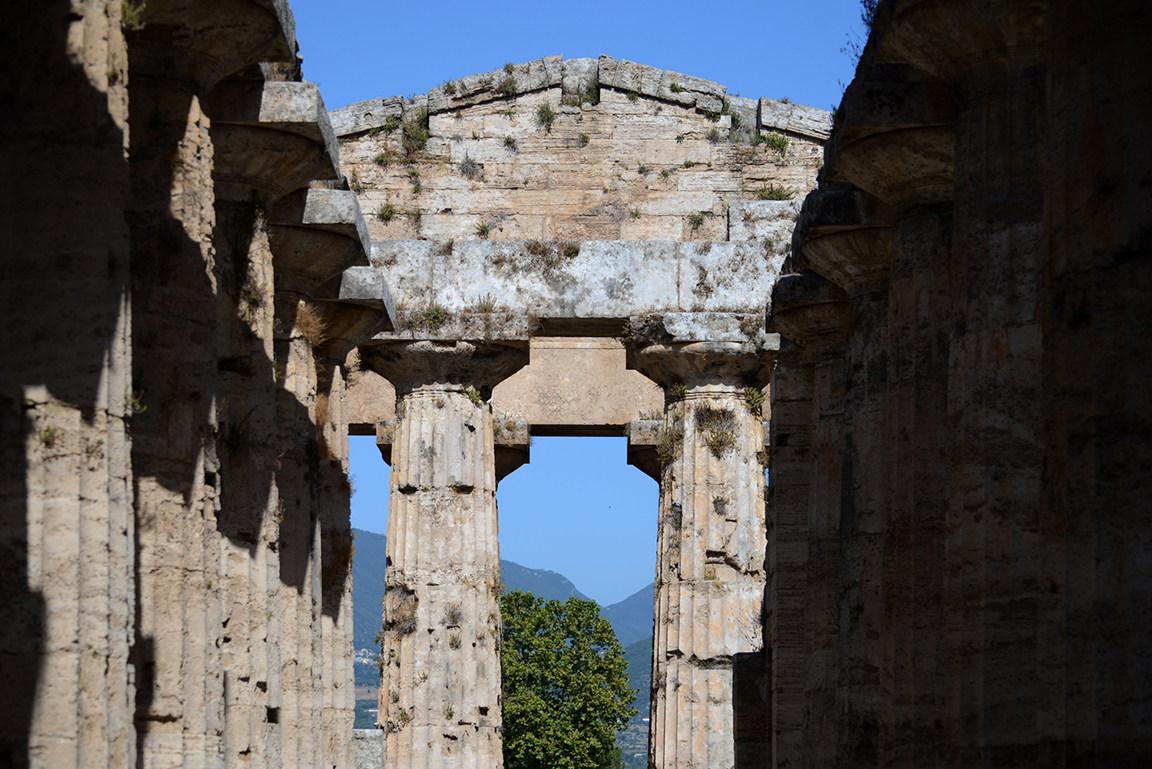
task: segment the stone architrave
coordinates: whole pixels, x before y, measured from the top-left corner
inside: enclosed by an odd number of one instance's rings
[[[385,732],[384,755],[388,767],[474,767],[487,769],[502,767],[502,699],[500,657],[499,550],[497,541],[496,476],[492,411],[487,399],[494,385],[528,363],[527,344],[489,344],[464,342],[396,341],[361,350],[366,364],[396,385],[400,400],[392,458],[379,720]]]
[[[730,767],[736,763],[735,737],[743,721],[754,721],[764,716],[764,702],[738,702],[734,692],[762,692],[763,660],[762,608],[765,592],[765,478],[762,464],[763,426],[758,405],[750,405],[745,389],[751,383],[762,384],[767,370],[762,354],[753,344],[734,342],[653,343],[634,352],[634,366],[666,387],[665,423],[656,448],[662,464],[659,519],[649,765],[670,769],[692,767]],[[745,678],[757,677],[752,687]]]

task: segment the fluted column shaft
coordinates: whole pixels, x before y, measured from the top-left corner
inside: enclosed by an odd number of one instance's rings
[[[497,767],[502,765],[501,726],[499,567],[495,490],[495,469],[491,411],[487,403],[474,404],[461,387],[447,389],[433,385],[403,395],[394,456],[388,530],[388,559],[380,714],[386,733],[386,755],[392,766],[430,767],[451,766]]]
[[[395,384],[399,395],[392,467],[387,543],[379,722],[385,733],[384,760],[389,767],[497,769],[503,765],[500,648],[500,582],[493,417],[486,396],[493,385],[527,363],[527,349],[490,344],[401,342],[361,350],[362,360]]]
[[[663,463],[658,534],[654,649],[649,762],[658,767],[726,767],[736,764],[735,736],[744,720],[764,719],[764,703],[736,702],[735,691],[763,690],[762,608],[765,584],[765,478],[762,464],[763,429],[759,407],[750,409],[745,395],[746,377],[757,361],[728,360],[720,353],[714,361],[721,369],[695,372],[686,364],[679,382],[669,382],[660,452]],[[674,349],[662,354],[664,371],[680,352]],[[750,688],[742,677],[758,678]]]

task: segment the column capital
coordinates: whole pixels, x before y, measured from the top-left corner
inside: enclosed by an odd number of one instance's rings
[[[631,337],[627,346],[627,365],[662,385],[683,384],[690,387],[709,385],[727,387],[750,384],[762,385],[769,380],[774,355],[779,348],[779,334],[765,332],[762,315],[743,315],[719,313],[678,313],[631,318],[629,322]]]
[[[363,365],[390,381],[400,395],[420,389],[464,390],[468,387],[476,387],[486,399],[494,386],[527,365],[529,358],[528,341],[492,342],[413,340],[378,340],[359,348]]]
[[[892,13],[888,19],[876,19],[885,27],[881,45],[885,59],[903,60],[939,77],[959,82],[976,69],[991,64],[999,66],[1016,63],[1027,66],[1043,60],[1045,53],[1047,4],[1033,0],[981,0],[974,2],[955,0],[902,0],[888,6]]]
[[[808,269],[797,274],[782,276],[774,286],[768,326],[815,356],[843,356],[847,333],[849,309],[848,296],[840,287]]]

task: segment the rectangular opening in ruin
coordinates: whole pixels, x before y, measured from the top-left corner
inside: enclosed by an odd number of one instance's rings
[[[531,441],[530,461],[503,479],[498,486],[499,544],[505,590],[526,589],[544,598],[562,600],[570,596],[598,599],[603,615],[612,622],[629,666],[629,687],[638,691],[636,716],[619,738],[626,766],[646,766],[653,625],[653,578],[659,489],[650,477],[627,463],[627,439],[620,437],[540,437]],[[383,585],[387,560],[385,553],[390,472],[371,436],[351,438],[351,468],[357,492],[353,499],[353,525],[357,532],[357,553],[353,568],[356,661],[357,723],[372,726],[377,717],[375,697],[379,691],[366,685],[380,676],[375,665],[379,647],[372,636],[380,627],[379,607]],[[450,606],[433,613],[438,619],[448,617]],[[488,705],[480,705],[476,713],[487,716]],[[372,632],[361,630],[365,622],[371,623]]]

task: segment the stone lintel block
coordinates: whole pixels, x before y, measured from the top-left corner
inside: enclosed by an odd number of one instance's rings
[[[213,92],[210,104],[215,148],[213,177],[217,184],[217,196],[226,200],[249,200],[253,190],[263,191],[266,202],[271,202],[316,180],[336,180],[340,178],[338,167],[339,147],[316,83],[228,81]]]
[[[462,338],[446,322],[476,318],[478,309],[488,298],[500,307],[493,315],[522,316],[529,313],[539,319],[614,319],[673,312],[755,314],[757,326],[784,258],[782,254],[769,254],[756,243],[685,243],[662,241],[586,241],[572,244],[501,241],[468,241],[451,244],[426,241],[373,241],[371,262],[386,275],[397,304],[416,313],[432,307],[442,308],[448,319],[437,333],[421,331],[433,338]],[[504,332],[493,322],[488,335],[498,339]]]
[[[727,87],[710,81],[671,71],[667,71],[628,61],[601,55],[599,59],[599,82],[602,87],[608,87],[666,101],[694,107],[702,111],[721,112]]]
[[[771,99],[760,98],[758,126],[762,129],[786,132],[814,139],[822,142],[828,139],[831,133],[833,116],[831,112],[814,107]]]
[[[661,414],[663,409],[663,394],[655,384],[637,372],[627,370],[625,349],[620,340],[607,334],[620,334],[623,321],[616,321],[603,337],[534,336],[531,341],[531,364],[496,387],[492,398],[494,407],[521,416],[532,425],[534,435],[622,435],[627,424],[642,414]]]
[[[729,346],[738,345],[741,354],[757,354],[770,353],[779,349],[779,334],[765,332],[762,317],[754,315],[729,313],[688,312],[638,316],[629,319],[632,336],[630,349],[637,349],[653,344],[676,345],[687,345],[699,343],[716,343],[724,345],[722,355],[728,355]]]
[[[429,91],[427,95],[427,109],[433,114],[526,93],[560,85],[562,77],[562,56],[552,56],[513,65],[511,73],[504,69],[473,75],[450,81]]]
[[[848,316],[848,296],[841,288],[810,270],[804,270],[797,274],[782,276],[774,288],[771,307],[767,322],[772,330],[782,334],[795,343],[820,350],[838,345],[842,351],[846,333]]]
[[[740,119],[739,129],[742,134],[746,135],[749,141],[759,128],[759,99],[735,96],[727,97],[730,115],[737,115]]]
[[[373,128],[382,128],[390,117],[402,119],[404,98],[398,96],[387,98],[377,98],[358,102],[330,112],[329,116],[333,129],[337,136],[341,137],[369,130]]]

